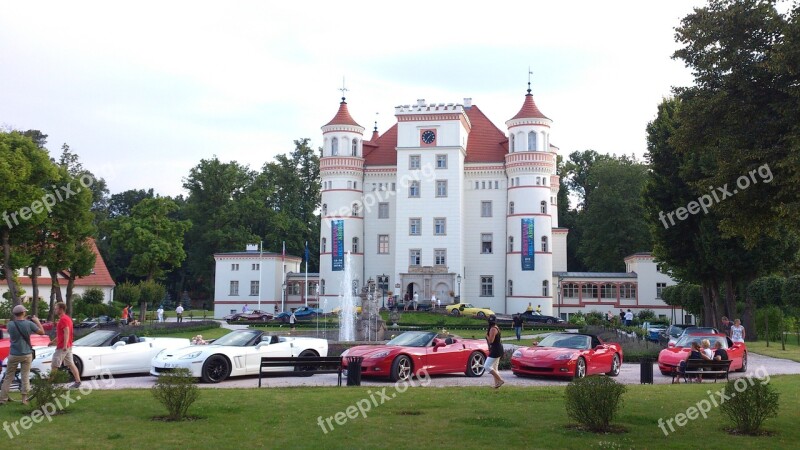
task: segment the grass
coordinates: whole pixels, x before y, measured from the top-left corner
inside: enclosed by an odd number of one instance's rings
[[[199,334],[202,335],[204,340],[215,339],[219,338],[229,333],[232,330],[221,328],[209,328],[208,330],[202,331],[194,331],[188,332],[176,333],[165,335],[162,337],[179,338],[184,338],[191,339]]]
[[[781,394],[779,416],[765,423],[765,428],[775,433],[771,436],[753,437],[730,435],[718,409],[712,409],[708,418],[693,420],[669,436],[664,435],[658,425],[659,418],[668,419],[708,397],[709,384],[689,385],[631,385],[624,397],[623,407],[615,423],[628,431],[620,434],[595,434],[571,428],[565,411],[563,387],[504,387],[497,391],[487,387],[411,388],[400,394],[387,382],[385,403],[371,409],[365,418],[359,415],[340,426],[333,420],[334,429],[324,433],[318,424],[318,419],[334,416],[360,401],[365,406],[371,397],[381,402],[377,387],[328,388],[318,387],[243,389],[202,389],[198,400],[188,412],[199,419],[175,424],[151,419],[166,412],[147,390],[95,391],[69,406],[69,412],[37,424],[9,442],[20,448],[54,449],[71,448],[99,449],[290,448],[418,448],[422,445],[431,448],[695,448],[701,446],[708,449],[795,448],[800,436],[799,411],[800,376],[772,377],[771,383]],[[0,407],[0,422],[16,422],[27,409],[17,403]]]
[[[767,356],[792,360],[800,363],[800,347],[797,343],[797,339],[794,335],[787,338],[786,346],[786,350],[782,350],[781,342],[770,341],[768,348],[766,345],[766,341],[747,341],[746,344],[748,351]]]

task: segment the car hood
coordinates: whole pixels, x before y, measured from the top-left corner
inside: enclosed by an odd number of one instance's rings
[[[206,353],[218,351],[220,348],[224,348],[227,346],[221,346],[211,344],[207,345],[194,345],[178,348],[166,349],[160,353],[157,357],[164,358],[179,358],[200,351],[201,355]]]
[[[661,362],[680,361],[688,358],[690,352],[690,348],[674,347],[672,348],[667,348],[660,351],[658,360]]]
[[[551,347],[530,347],[521,349],[522,353],[522,357],[542,359],[547,358],[554,358],[558,356],[567,354],[576,356],[581,351],[576,349],[570,349]]]
[[[404,347],[397,346],[377,345],[365,345],[361,346],[351,347],[344,356],[349,357],[353,356],[370,357],[379,353],[388,351],[390,355],[398,351]]]

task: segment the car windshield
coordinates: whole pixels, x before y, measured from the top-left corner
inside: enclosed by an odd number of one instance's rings
[[[424,347],[436,336],[436,333],[430,332],[406,332],[389,341],[386,345],[395,346]]]
[[[669,332],[670,336],[676,337],[680,336],[683,332],[685,327],[675,326],[674,325],[670,327]]]
[[[474,306],[472,304],[466,303],[462,303],[460,307],[467,308],[473,308]]]
[[[590,349],[590,337],[582,335],[573,335],[551,334],[538,343],[538,347],[553,347],[558,348],[581,349]]]
[[[262,333],[261,331],[249,330],[240,330],[238,331],[234,331],[218,339],[213,342],[214,345],[235,346],[241,347],[246,345]]]
[[[728,347],[726,338],[722,336],[689,335],[685,335],[678,340],[675,345],[677,347],[687,348],[691,347],[692,343],[696,342],[702,346],[702,341],[707,338],[710,342],[712,350],[714,349],[715,343],[719,341],[722,343],[722,348],[727,349]]]
[[[96,347],[100,346],[111,338],[118,334],[114,331],[95,331],[73,342],[73,346],[88,347]]]

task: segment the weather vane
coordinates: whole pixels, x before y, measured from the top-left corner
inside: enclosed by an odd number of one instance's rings
[[[528,68],[528,87],[527,91],[530,95],[531,91],[531,76],[533,73],[530,66]]]
[[[349,91],[350,90],[346,88],[345,83],[345,78],[343,75],[343,79],[342,88],[338,89],[339,90],[342,92],[342,100],[344,103],[345,99],[345,92]]]
[[[380,112],[375,112],[376,118],[376,119],[374,123],[374,131],[377,131],[377,120],[379,113]]]

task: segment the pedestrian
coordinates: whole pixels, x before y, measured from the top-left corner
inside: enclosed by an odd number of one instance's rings
[[[526,312],[533,312],[533,308],[531,303],[529,301],[529,304],[526,309]]]
[[[55,312],[58,319],[56,327],[56,348],[51,361],[51,376],[64,364],[73,375],[74,382],[69,388],[79,388],[81,384],[81,377],[73,358],[72,347],[74,332],[72,319],[66,313],[66,305],[62,301],[55,304]]]
[[[624,318],[626,326],[632,326],[633,322],[633,314],[631,310],[629,309],[628,309],[624,316]]]
[[[164,322],[164,312],[163,305],[160,305],[157,311],[157,316],[159,324]]]
[[[242,313],[248,313],[248,304],[245,304],[242,309]]]
[[[182,307],[182,303],[181,305],[180,302],[175,311],[176,313],[176,319],[178,323],[182,323],[184,308]]]
[[[714,355],[714,360],[721,360],[725,361],[729,360],[729,357],[726,350],[723,347],[722,341],[721,340],[717,340],[714,347],[715,348]]]
[[[296,321],[295,310],[294,307],[291,311],[291,314],[289,320],[291,331],[295,331],[296,325]]]
[[[128,321],[129,312],[128,311],[128,306],[124,306],[121,313],[121,324],[123,325],[127,325]]]
[[[489,355],[485,362],[485,370],[489,372],[494,379],[494,388],[499,388],[505,383],[499,373],[499,363],[503,353],[503,348],[501,338],[501,332],[496,323],[496,316],[492,314],[488,318],[488,327],[486,339],[489,346]]]
[[[432,308],[436,306],[437,302],[437,297],[436,299],[435,293],[433,293],[431,299],[431,306]]]
[[[621,308],[619,314],[621,322],[624,323],[625,319],[625,313]]]
[[[22,395],[21,401],[24,405],[28,405],[28,393],[30,389],[30,368],[33,358],[33,352],[30,340],[31,332],[40,335],[45,335],[44,330],[38,318],[34,315],[29,320],[25,320],[27,311],[23,305],[15,305],[12,311],[13,317],[7,325],[10,341],[10,346],[6,374],[0,389],[0,406],[9,401],[9,391],[18,371],[20,371],[21,382],[20,391]]]
[[[536,312],[537,314],[541,314],[541,305],[537,305]]]
[[[731,335],[730,337],[733,342],[738,342],[742,343],[745,342],[745,328],[741,324],[740,319],[735,319],[734,324],[731,328]]]
[[[722,331],[726,336],[730,337],[731,335],[731,326],[733,325],[730,321],[726,316],[723,316],[721,320],[722,322]]]
[[[518,314],[514,314],[513,318],[512,318],[514,330],[515,330],[517,341],[521,340],[521,335],[523,323],[522,317]]]
[[[404,311],[408,311],[410,302],[410,296],[407,292],[404,296]]]
[[[413,309],[416,311],[418,307],[418,304],[419,296],[417,292],[414,292],[412,304],[413,305]]]

